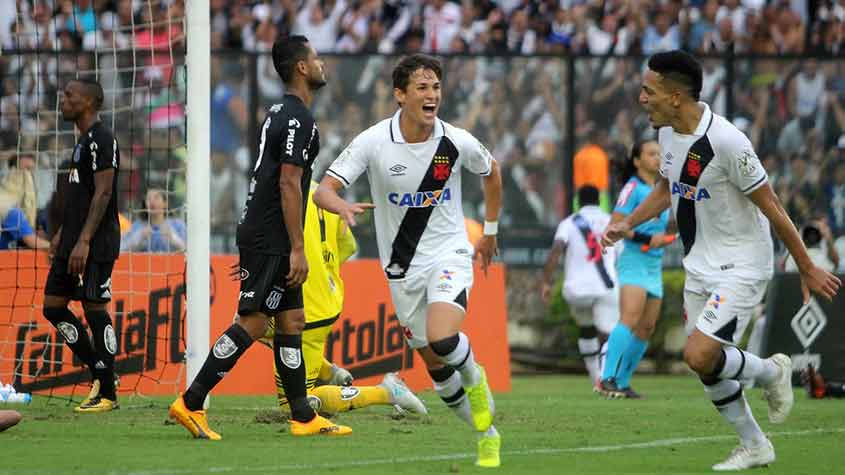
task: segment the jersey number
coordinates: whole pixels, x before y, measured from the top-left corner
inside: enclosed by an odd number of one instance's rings
[[[587,261],[593,263],[597,262],[602,259],[602,251],[601,246],[595,237],[594,233],[590,232],[587,236],[587,246],[588,250]]]

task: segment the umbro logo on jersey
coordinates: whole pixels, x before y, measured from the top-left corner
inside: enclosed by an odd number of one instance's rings
[[[706,188],[693,186],[683,183],[673,182],[672,184],[671,191],[672,195],[678,195],[684,199],[694,201],[700,201],[712,198]]]
[[[398,193],[394,192],[388,194],[388,201],[400,207],[423,208],[437,206],[451,200],[451,193],[450,188],[446,188],[439,190],[410,193]]]
[[[405,170],[407,170],[407,167],[403,165],[399,164],[396,164],[389,168],[390,173],[391,171],[391,176],[404,176],[405,174]]]

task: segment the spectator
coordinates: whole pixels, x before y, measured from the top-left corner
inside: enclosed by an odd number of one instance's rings
[[[345,0],[328,1],[324,3],[319,0],[308,0],[299,12],[293,26],[293,34],[303,35],[309,39],[309,43],[318,53],[333,52],[335,48],[340,26],[340,21],[346,10],[347,5]]]
[[[665,9],[658,12],[655,18],[653,26],[649,26],[646,30],[642,42],[642,50],[645,55],[651,55],[658,52],[674,50],[680,48],[680,35],[677,24],[673,24],[673,19],[669,17],[669,14]]]
[[[212,62],[212,81],[213,89],[211,101],[211,152],[221,152],[232,155],[241,145],[244,134],[247,127],[247,110],[246,103],[241,93],[240,83],[243,79],[243,71],[238,59],[224,61],[216,57]]]
[[[815,265],[829,272],[834,272],[839,266],[839,257],[830,228],[828,226],[826,220],[822,218],[813,221],[804,226],[802,230],[802,239],[807,249],[808,254]],[[785,272],[797,272],[798,268],[796,263],[791,255],[787,254],[784,267]]]
[[[0,249],[7,249],[17,247],[21,245],[31,248],[49,248],[50,242],[37,236],[34,230],[37,210],[34,183],[31,171],[20,167],[15,167],[8,173],[0,187],[0,230]],[[33,161],[32,157],[21,159],[21,161]]]
[[[423,10],[423,27],[425,34],[423,45],[423,51],[431,53],[447,53],[452,40],[460,31],[461,19],[461,9],[457,4],[444,0],[427,0],[426,5]],[[508,27],[505,25],[505,32]]]
[[[825,187],[825,198],[824,202],[829,203],[828,218],[832,232],[837,236],[845,236],[845,134],[840,139],[838,147],[840,156],[835,163],[833,170],[833,177],[832,182]]]
[[[121,242],[121,251],[165,253],[170,252],[184,252],[186,245],[186,224],[180,219],[167,217],[168,207],[165,191],[158,189],[150,189],[147,193],[142,213],[144,217],[135,221],[129,232]]]

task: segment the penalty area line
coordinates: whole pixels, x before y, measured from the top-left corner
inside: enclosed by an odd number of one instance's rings
[[[370,466],[469,459],[477,457],[475,453],[464,452],[438,455],[427,455],[361,460],[352,460],[344,462],[291,464],[268,466],[228,466],[185,469],[176,468],[172,469],[167,468],[126,472],[120,471],[109,471],[109,475],[177,475],[195,473],[279,472],[284,471],[327,469],[341,469],[351,467]],[[637,443],[563,448],[542,448],[514,450],[505,450],[501,453],[503,457],[546,454],[581,453],[594,453],[684,445],[705,442],[735,440],[736,435],[716,435],[710,436],[661,439]],[[826,434],[836,434],[845,433],[845,428],[830,428],[793,431],[767,432],[768,437],[799,437]]]

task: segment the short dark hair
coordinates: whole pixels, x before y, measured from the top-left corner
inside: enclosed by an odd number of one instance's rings
[[[306,60],[309,53],[308,40],[305,36],[298,35],[280,37],[273,43],[272,54],[273,64],[275,69],[284,83],[289,83],[292,79],[296,64],[300,61]]]
[[[393,70],[392,76],[394,88],[405,91],[410,80],[410,76],[419,69],[428,69],[433,71],[442,82],[442,65],[439,60],[431,56],[423,54],[414,54],[402,58]]]
[[[578,200],[580,206],[595,205],[599,204],[599,190],[595,186],[589,185],[582,185],[578,190]]]
[[[697,101],[700,99],[700,94],[702,87],[702,69],[700,64],[697,59],[687,52],[680,50],[674,50],[672,51],[657,53],[650,57],[648,64],[648,68],[660,74],[664,77],[683,85],[691,97]]]
[[[100,110],[104,101],[104,92],[102,86],[94,79],[85,77],[71,79],[71,82],[76,82],[82,85],[83,94],[87,97],[93,99],[95,110]]]

